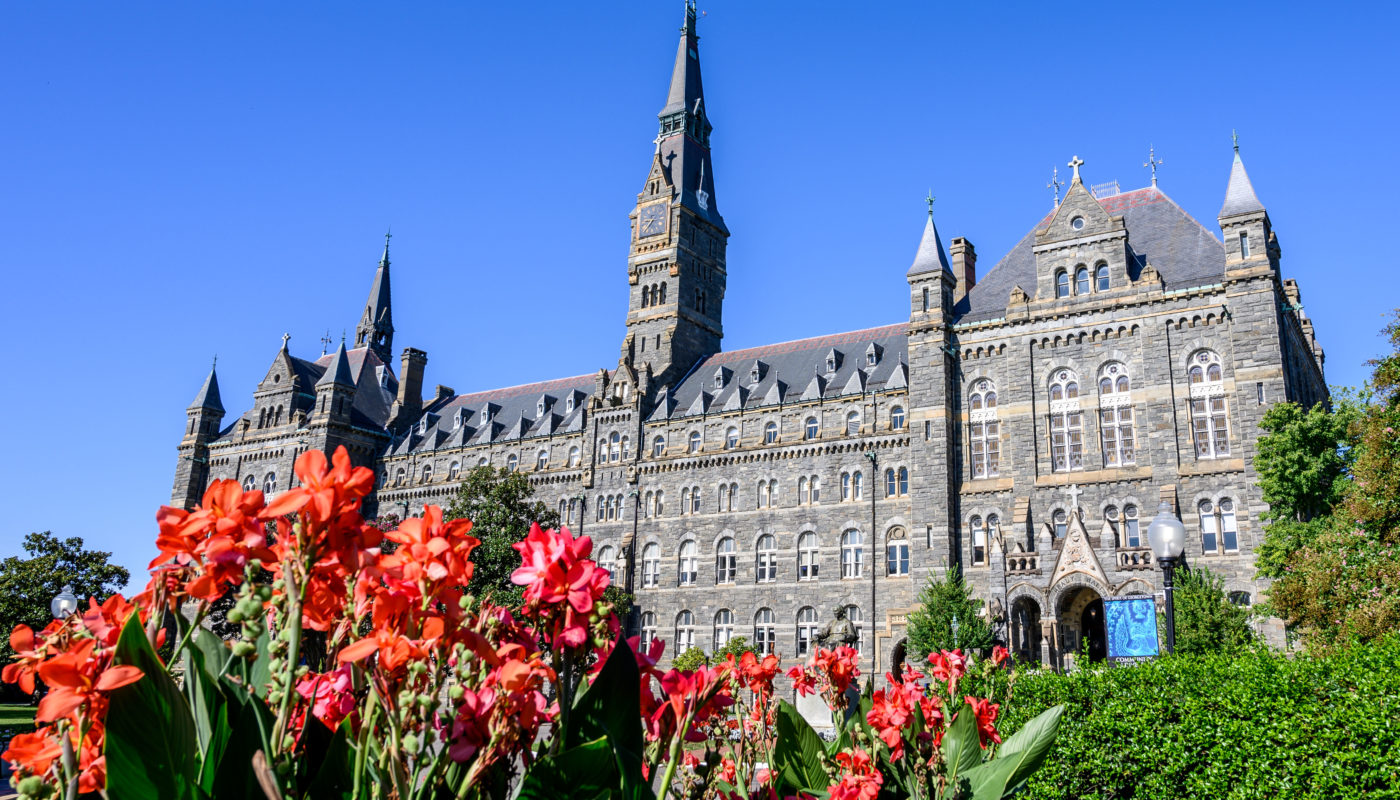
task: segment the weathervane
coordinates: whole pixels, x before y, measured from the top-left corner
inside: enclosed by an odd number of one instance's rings
[[[1153,147],[1150,143],[1149,150],[1149,160],[1142,166],[1150,168],[1151,172],[1151,181],[1154,188],[1157,184],[1157,167],[1165,162],[1155,158],[1155,152]]]
[[[1058,167],[1052,167],[1052,181],[1046,185],[1046,188],[1052,188],[1054,193],[1054,207],[1057,209],[1060,201],[1060,189],[1064,184],[1058,178]]]
[[[1234,151],[1237,155],[1239,151],[1239,138],[1236,130],[1232,129],[1232,139]]]
[[[932,216],[933,206],[936,200],[935,196],[933,196],[930,189],[926,198],[926,202],[928,206],[928,213],[930,217]]]
[[[320,341],[323,347],[322,355],[326,354],[328,350],[328,347],[332,342],[329,329],[327,329]]]

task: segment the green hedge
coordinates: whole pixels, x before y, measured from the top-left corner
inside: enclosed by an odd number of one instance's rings
[[[1053,704],[1066,704],[1065,716],[1049,760],[1030,780],[1023,798],[1290,798],[1400,798],[1400,636],[1323,657],[1287,656],[1260,648],[1239,654],[1177,656],[1135,666],[1086,668],[1074,674],[1030,673],[1017,678],[1011,710],[998,727],[1011,731]]]

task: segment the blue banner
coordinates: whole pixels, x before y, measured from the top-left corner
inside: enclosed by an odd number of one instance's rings
[[[1159,654],[1157,618],[1154,598],[1146,596],[1104,599],[1107,656],[1112,661],[1131,661],[1154,657]]]

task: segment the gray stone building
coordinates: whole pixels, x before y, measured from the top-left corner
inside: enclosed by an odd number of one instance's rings
[[[1157,187],[1093,193],[1082,182],[1078,157],[1065,198],[980,277],[973,243],[956,237],[946,249],[930,212],[907,279],[910,302],[894,325],[737,351],[721,349],[728,230],[718,208],[693,8],[686,15],[653,155],[635,206],[625,284],[630,303],[617,363],[592,374],[464,395],[442,386],[424,397],[425,352],[408,348],[394,370],[388,242],[351,347],[307,361],[280,349],[246,412],[227,422],[213,371],[190,407],[175,478],[173,503],[195,504],[210,479],[231,478],[273,494],[293,485],[292,463],[301,451],[343,446],[379,475],[370,513],[416,513],[427,503],[447,504],[464,471],[483,463],[527,473],[540,499],[556,504],[567,527],[593,537],[596,555],[636,597],[640,634],[709,650],[738,634],[788,657],[804,655],[833,607],[844,606],[859,628],[863,653],[876,674],[888,669],[921,585],[953,564],[961,567],[1007,644],[1022,657],[1059,665],[1084,642],[1102,649],[1102,599],[1160,592],[1161,575],[1147,549],[1146,525],[1165,500],[1189,529],[1188,561],[1224,575],[1233,599],[1246,604],[1263,588],[1253,575],[1263,507],[1252,462],[1261,414],[1275,401],[1325,402],[1323,358],[1294,282],[1281,277],[1279,244],[1236,151],[1215,231],[1205,228]]]

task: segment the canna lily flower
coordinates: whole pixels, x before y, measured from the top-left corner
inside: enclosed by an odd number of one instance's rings
[[[52,728],[42,727],[33,732],[17,734],[10,740],[8,748],[0,757],[18,767],[17,771],[41,776],[47,774],[52,766],[62,755],[61,740],[56,737]]]
[[[16,661],[3,667],[0,677],[5,683],[17,683],[20,689],[27,694],[33,694],[35,690],[35,678],[39,664],[47,655],[41,640],[37,640],[32,629],[28,625],[20,624],[11,631],[9,643],[16,656]]]
[[[265,520],[278,518],[307,509],[307,513],[314,522],[326,523],[346,512],[357,509],[360,500],[373,488],[374,475],[372,470],[362,467],[353,467],[347,450],[342,445],[335,450],[329,465],[324,453],[318,450],[309,450],[298,457],[293,469],[301,485],[283,493],[263,510],[260,517]]]
[[[93,657],[94,640],[88,639],[77,644],[73,649],[54,657],[39,666],[38,675],[50,688],[50,692],[40,701],[35,718],[40,722],[51,722],[70,715],[82,706],[96,702],[106,693],[139,680],[145,674],[135,666],[113,666],[102,669],[102,657]]]
[[[427,658],[426,654],[417,643],[400,634],[389,630],[380,629],[374,631],[371,636],[357,641],[342,649],[338,655],[338,661],[343,664],[359,661],[377,653],[379,657],[378,665],[383,671],[392,674],[406,667],[411,660]]]
[[[881,774],[875,767],[870,757],[864,750],[857,748],[852,751],[839,753],[834,757],[840,768],[839,780],[828,788],[830,800],[874,800],[878,796],[883,779]]]
[[[965,696],[965,701],[976,718],[980,746],[985,749],[989,740],[999,744],[1003,741],[995,727],[995,722],[999,713],[999,705],[992,702],[988,699],[980,699],[969,696]]]

